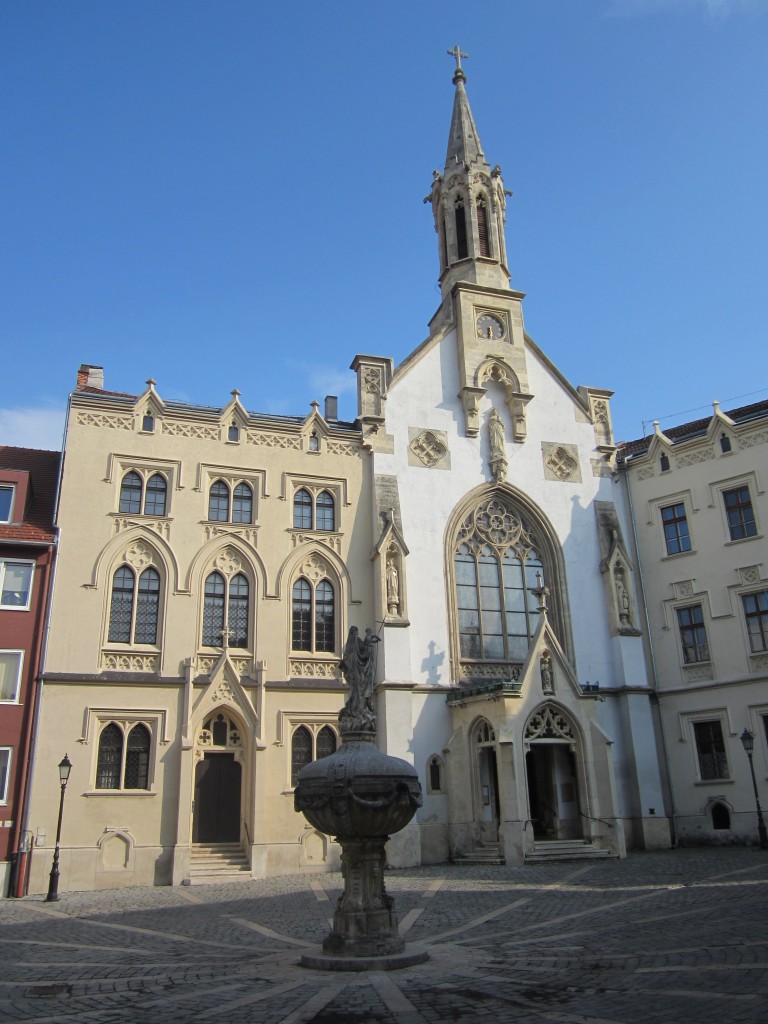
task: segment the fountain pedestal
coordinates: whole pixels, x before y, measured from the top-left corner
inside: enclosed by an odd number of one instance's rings
[[[336,752],[306,765],[299,774],[294,795],[294,805],[317,830],[335,837],[341,846],[344,890],[338,901],[330,933],[323,942],[323,954],[304,954],[300,962],[305,966],[329,970],[394,969],[429,959],[425,950],[414,949],[406,953],[404,939],[400,936],[393,898],[386,892],[384,877],[386,862],[385,845],[390,835],[406,826],[422,803],[421,788],[415,768],[403,760],[383,754],[375,745],[376,721],[372,703],[373,639],[368,630],[365,641],[358,640],[357,629],[352,627],[341,668],[351,688],[339,717],[342,744]]]

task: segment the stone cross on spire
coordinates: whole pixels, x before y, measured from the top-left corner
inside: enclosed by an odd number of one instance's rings
[[[456,80],[460,78],[463,79],[465,78],[461,63],[461,58],[468,59],[468,54],[461,52],[458,42],[453,50],[447,50],[447,54],[454,57],[456,61],[456,69],[453,81],[455,85]]]
[[[235,635],[235,631],[228,627],[221,630],[220,633],[222,641],[221,646],[222,650],[225,650],[229,648],[231,638]]]

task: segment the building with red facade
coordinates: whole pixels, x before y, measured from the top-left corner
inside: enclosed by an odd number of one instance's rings
[[[47,611],[56,547],[56,532],[53,524],[60,455],[56,452],[0,446],[0,894],[6,895],[11,887],[17,895],[23,886],[23,870],[14,871],[14,864],[23,869],[24,859],[18,857],[19,850],[25,848],[24,819],[28,795],[39,680],[44,647]]]

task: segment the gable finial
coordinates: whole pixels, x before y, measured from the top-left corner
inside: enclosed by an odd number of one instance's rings
[[[455,85],[459,81],[466,81],[466,77],[463,71],[461,63],[462,58],[468,59],[469,55],[462,52],[458,43],[457,43],[453,49],[447,51],[447,54],[454,57],[456,62],[456,69],[452,80]]]

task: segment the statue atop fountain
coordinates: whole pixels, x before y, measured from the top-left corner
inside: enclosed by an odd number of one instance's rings
[[[385,845],[390,835],[405,827],[423,802],[416,768],[401,759],[382,754],[376,747],[376,717],[373,693],[375,681],[377,637],[367,628],[362,639],[356,626],[351,627],[340,666],[348,689],[338,718],[342,742],[337,752],[306,765],[299,773],[293,804],[317,830],[335,837],[342,847],[344,890],[337,903],[332,930],[323,943],[324,955],[303,954],[301,962],[306,966],[330,970],[390,969],[419,963],[428,957],[424,950],[406,953],[404,939],[400,936],[392,897],[385,891],[384,872],[386,862]]]

